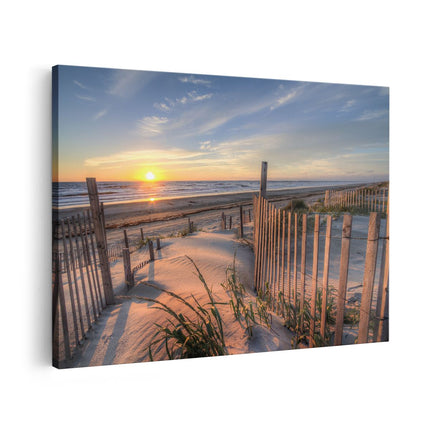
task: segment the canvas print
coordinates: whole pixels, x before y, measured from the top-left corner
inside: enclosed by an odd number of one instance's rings
[[[54,66],[53,73],[52,327],[53,365],[59,368],[71,368],[359,344],[387,341],[389,322],[389,89],[385,87],[69,66]]]

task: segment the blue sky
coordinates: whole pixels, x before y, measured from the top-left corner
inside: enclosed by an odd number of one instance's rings
[[[245,78],[63,66],[59,66],[59,180],[82,181],[90,175],[100,180],[141,180],[148,171],[153,171],[157,179],[176,180],[258,179],[261,160],[269,161],[269,179],[338,180],[388,180],[389,92],[387,87],[332,84]]]

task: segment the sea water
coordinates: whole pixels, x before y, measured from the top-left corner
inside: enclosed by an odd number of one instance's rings
[[[236,193],[258,191],[260,185],[259,181],[151,181],[146,182],[98,182],[99,199],[106,204],[144,200],[186,197],[220,194]],[[68,207],[85,206],[89,204],[86,182],[53,182],[53,194],[52,199],[53,207]],[[276,190],[317,187],[326,187],[351,184],[354,182],[342,181],[268,181],[267,190]]]

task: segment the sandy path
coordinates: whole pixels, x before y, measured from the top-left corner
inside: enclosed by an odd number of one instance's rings
[[[118,286],[115,293],[123,293],[118,304],[108,307],[90,332],[88,339],[78,355],[71,364],[72,367],[138,362],[150,360],[145,349],[149,338],[154,332],[154,322],[163,323],[166,315],[159,310],[153,309],[154,305],[139,299],[144,296],[158,299],[173,306],[183,312],[187,312],[186,308],[181,309],[171,297],[148,286],[148,282],[188,298],[192,294],[199,300],[205,300],[207,297],[191,263],[186,256],[192,257],[218,300],[225,302],[229,299],[220,284],[225,281],[225,270],[232,263],[236,252],[236,265],[241,281],[251,294],[253,255],[248,246],[236,240],[233,232],[199,232],[183,238],[173,238],[163,241],[163,246],[156,256],[156,261],[152,262],[136,273],[136,286],[124,295],[124,277],[122,264],[112,265],[113,284]],[[224,322],[225,337],[228,354],[233,354],[250,352],[273,351],[290,348],[291,334],[281,326],[279,318],[274,318],[272,331],[262,327],[255,328],[253,339],[249,340],[244,329],[235,321],[228,306],[218,306]],[[134,252],[132,264],[139,261],[139,252]],[[156,359],[166,359],[164,352],[156,355]]]

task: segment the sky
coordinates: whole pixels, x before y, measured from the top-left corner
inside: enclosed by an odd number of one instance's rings
[[[258,180],[260,175],[261,161],[268,161],[268,180],[388,180],[389,161],[389,88],[383,87],[247,78],[66,66],[58,66],[58,151],[54,144],[53,179],[61,181],[84,181],[86,177],[96,177],[98,181],[121,181],[144,180],[147,173],[152,172],[157,180]]]

